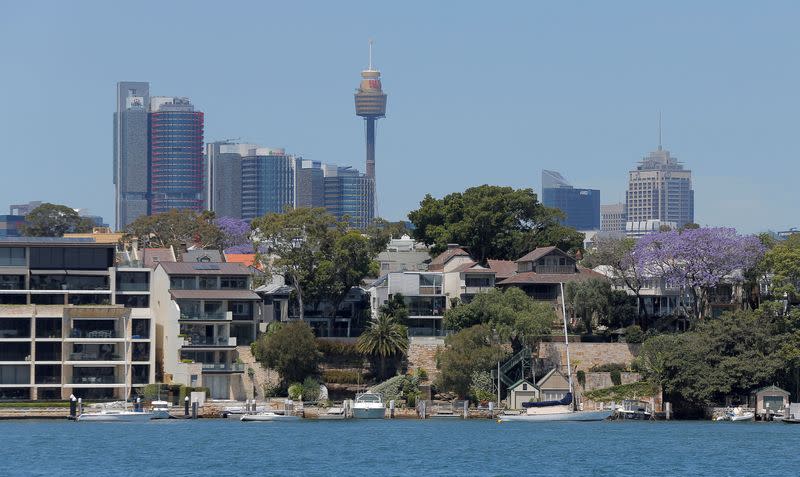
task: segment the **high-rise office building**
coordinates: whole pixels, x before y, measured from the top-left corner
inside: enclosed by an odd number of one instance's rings
[[[242,218],[242,158],[249,155],[260,146],[253,144],[245,144],[223,141],[206,144],[207,184],[207,209],[214,211],[217,217],[223,217]]]
[[[557,171],[542,170],[542,202],[545,206],[561,210],[565,215],[562,224],[584,231],[600,229],[600,191],[595,189],[585,189],[575,188]]]
[[[150,189],[151,201],[150,212],[154,214],[166,212],[172,209],[187,209],[202,211],[204,207],[204,158],[203,154],[204,116],[203,112],[197,111],[187,97],[152,97],[150,101]]]
[[[300,159],[297,159],[295,163],[295,193],[296,191],[295,204],[296,207],[310,207],[319,208],[325,206],[324,182],[324,173],[320,162]]]
[[[323,166],[324,178],[324,201],[326,210],[340,220],[346,220],[352,228],[363,230],[371,224],[374,218],[374,179],[349,167],[342,167],[327,164]]]
[[[242,158],[241,173],[242,180],[241,203],[242,218],[249,220],[273,212],[277,213],[284,212],[287,207],[293,207],[295,203],[295,176],[294,172],[296,159],[292,155],[287,155],[283,149],[258,148],[253,150],[246,156]]]
[[[624,233],[626,229],[626,224],[627,218],[624,203],[617,203],[613,204],[605,204],[600,206],[601,222],[600,230],[603,232],[607,232]]]
[[[374,209],[376,192],[375,159],[375,143],[376,123],[377,119],[385,117],[387,96],[382,90],[382,86],[380,78],[381,72],[373,67],[372,60],[372,43],[370,40],[369,53],[369,67],[361,72],[362,79],[358,88],[355,93],[355,104],[356,114],[365,119],[366,135],[366,178],[371,179],[372,191],[368,193],[373,196],[369,201],[373,203],[373,210],[371,220],[375,213]]]
[[[149,213],[148,193],[149,181],[148,119],[149,95],[149,82],[118,82],[116,94],[116,110],[114,114],[114,128],[113,181],[115,185],[115,229],[121,230],[138,217]]]
[[[678,227],[694,222],[694,197],[691,180],[691,171],[686,169],[667,150],[663,149],[659,141],[658,149],[648,154],[639,164],[635,170],[629,171],[629,179],[626,200],[627,222],[643,222],[656,220],[664,223],[673,221]]]

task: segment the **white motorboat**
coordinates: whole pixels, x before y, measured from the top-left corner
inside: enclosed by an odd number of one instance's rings
[[[76,421],[97,422],[142,422],[150,420],[153,416],[153,413],[147,412],[140,412],[125,410],[103,410],[99,412],[83,413],[76,417]]]
[[[755,413],[750,411],[744,411],[742,408],[738,407],[725,414],[726,420],[734,422],[740,422],[753,421],[755,417]]]
[[[385,416],[385,407],[382,396],[381,394],[367,392],[357,395],[353,407],[353,417],[359,419],[383,419]]]
[[[279,414],[274,412],[267,411],[257,413],[249,414],[243,414],[239,421],[245,422],[278,421],[298,421],[300,417],[288,414]]]
[[[168,419],[171,417],[169,411],[169,403],[166,401],[157,400],[152,402],[152,419]]]
[[[564,300],[563,282],[561,288],[564,338],[566,351],[567,371],[569,386],[569,391],[562,399],[555,401],[550,401],[526,403],[526,412],[522,414],[503,414],[498,417],[498,422],[536,422],[559,421],[603,421],[612,415],[613,409],[604,410],[582,411],[576,410],[573,395],[574,390],[571,369],[569,346],[567,331],[567,317]]]

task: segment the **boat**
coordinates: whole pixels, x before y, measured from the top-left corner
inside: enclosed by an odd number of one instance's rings
[[[574,386],[571,371],[569,344],[567,332],[567,317],[564,300],[563,282],[561,288],[563,323],[563,327],[566,351],[567,371],[569,390],[562,399],[549,401],[522,403],[526,410],[521,414],[502,414],[498,417],[497,422],[536,422],[559,421],[601,421],[610,417],[613,412],[612,408],[608,409],[585,411],[576,409],[574,399]]]
[[[347,415],[344,407],[332,407],[328,408],[326,412],[318,415],[317,419],[322,420],[343,420],[347,418]]]
[[[753,421],[755,417],[755,413],[750,411],[745,411],[741,408],[735,408],[726,414],[729,421],[736,422]]]
[[[382,395],[375,393],[370,393],[368,392],[357,395],[353,407],[353,417],[359,419],[383,419],[385,416],[385,406],[383,400]]]
[[[152,415],[151,419],[170,419],[171,417],[169,411],[169,402],[160,400],[156,400],[152,402]]]
[[[245,422],[255,422],[278,421],[296,421],[300,420],[300,417],[289,414],[281,414],[270,411],[261,412],[241,415],[240,421]]]
[[[645,401],[635,400],[624,400],[621,406],[615,410],[615,416],[620,419],[649,420],[653,418],[649,404]]]
[[[95,422],[140,422],[149,421],[153,416],[153,414],[149,412],[141,412],[125,410],[109,410],[105,409],[98,412],[86,413],[82,413],[76,417],[76,421]]]
[[[780,421],[787,424],[800,424],[800,419],[792,417],[790,418],[784,418]]]

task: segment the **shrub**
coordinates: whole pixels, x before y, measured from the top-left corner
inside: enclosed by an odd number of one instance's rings
[[[352,370],[337,370],[324,370],[322,374],[324,383],[341,384],[357,384],[363,382],[364,380],[361,372]]]
[[[327,363],[352,364],[361,364],[364,359],[364,354],[358,351],[356,343],[352,343],[332,340],[327,339],[317,338],[317,350],[323,354],[323,360]]]
[[[475,401],[488,401],[495,397],[494,391],[494,384],[490,372],[486,371],[474,371],[471,375],[470,393]]]
[[[319,398],[320,392],[320,384],[318,380],[312,377],[307,377],[302,384],[302,398],[304,401],[311,402],[315,401]]]
[[[284,384],[303,380],[308,376],[317,374],[317,366],[321,356],[317,348],[317,341],[309,325],[301,321],[293,321],[261,336],[254,347],[256,359],[267,367],[277,370]]]
[[[428,380],[428,374],[426,369],[420,367],[415,370],[414,374],[420,381],[424,381]]]
[[[641,343],[644,341],[645,335],[640,326],[636,325],[631,325],[625,329],[625,341],[628,343]]]
[[[584,370],[578,370],[576,373],[576,377],[578,382],[581,386],[585,388],[586,379],[586,375]]]
[[[626,399],[637,399],[645,397],[655,396],[659,390],[658,386],[646,381],[642,381],[633,383],[588,391],[583,394],[583,396],[594,401],[601,402],[607,402],[614,401],[619,402]]]
[[[279,385],[273,385],[266,383],[262,385],[262,390],[265,397],[278,397],[287,395],[287,390]]]
[[[288,388],[288,395],[289,399],[295,400],[299,400],[303,392],[303,385],[300,383],[292,383]]]
[[[618,370],[614,370],[610,372],[610,376],[612,383],[616,386],[622,385],[621,384],[621,372]]]
[[[628,365],[621,363],[608,363],[594,366],[589,370],[592,372],[611,372],[613,371],[624,372],[628,370]]]

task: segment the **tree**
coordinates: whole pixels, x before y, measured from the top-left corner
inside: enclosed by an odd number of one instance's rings
[[[409,343],[406,327],[400,324],[391,316],[381,313],[377,318],[371,321],[362,335],[358,338],[357,349],[362,353],[377,359],[379,363],[378,379],[385,379],[387,375],[387,360],[401,356],[407,352]]]
[[[646,307],[642,304],[641,290],[647,277],[641,263],[635,257],[636,241],[631,238],[601,237],[595,243],[596,248],[588,254],[584,261],[591,268],[599,266],[606,266],[610,272],[612,282],[624,286],[635,295],[637,312],[646,322],[647,316]]]
[[[172,247],[176,250],[183,250],[186,244],[194,244],[202,248],[219,248],[222,242],[222,234],[214,219],[214,213],[206,211],[200,213],[187,209],[172,209],[167,212],[148,216],[141,216],[128,225],[125,232],[127,241],[136,237],[140,247],[153,248],[167,248]]]
[[[606,316],[609,306],[609,298],[612,292],[610,283],[606,279],[592,278],[587,280],[567,283],[564,291],[566,302],[573,311],[575,315],[581,317],[585,327],[586,333],[591,334],[593,329],[593,324],[600,321],[601,317]]]
[[[464,398],[469,395],[474,373],[494,369],[498,362],[504,360],[508,355],[507,351],[502,347],[494,331],[488,325],[475,325],[445,338],[445,348],[437,353],[437,367],[440,371],[437,383],[437,389],[455,392],[458,396]]]
[[[379,266],[373,260],[373,250],[368,239],[355,231],[346,231],[346,223],[340,223],[322,208],[297,208],[281,214],[271,213],[252,221],[254,246],[258,250],[264,250],[270,260],[265,260],[268,272],[282,275],[295,290],[300,318],[305,317],[305,305],[310,304],[314,310],[326,299],[335,313],[351,288],[359,285],[365,277],[377,275]]]
[[[67,233],[84,233],[92,231],[93,223],[90,219],[81,216],[73,209],[63,205],[48,203],[42,203],[25,216],[25,222],[21,230],[25,236],[40,237],[60,237]]]
[[[284,385],[295,382],[301,382],[307,377],[317,375],[317,368],[322,356],[317,348],[315,335],[309,325],[301,321],[294,321],[279,327],[276,331],[262,335],[255,344],[254,351],[255,358],[266,367],[274,369],[278,372]]]
[[[399,323],[405,326],[408,326],[409,311],[406,305],[404,296],[400,293],[394,293],[389,298],[386,303],[380,306],[379,313],[392,317]]]
[[[228,217],[219,217],[214,222],[221,232],[221,242],[220,244],[222,249],[231,253],[253,253],[253,247],[250,238],[252,230],[250,224],[247,220]]]
[[[468,247],[473,256],[481,263],[490,258],[515,260],[536,246],[555,245],[564,250],[578,250],[582,245],[583,235],[570,228],[560,225],[558,221],[564,215],[557,210],[548,208],[539,203],[532,189],[515,189],[508,187],[483,185],[470,188],[463,192],[452,193],[439,200],[427,194],[421,202],[419,209],[410,212],[409,217],[414,226],[414,238],[430,246],[433,255],[443,252],[449,243],[456,243]]]
[[[743,272],[756,265],[764,253],[764,246],[756,236],[739,236],[733,228],[698,228],[678,231],[667,231],[646,235],[638,240],[634,252],[639,267],[651,275],[664,280],[668,286],[685,287],[692,297],[693,315],[701,320],[707,313],[707,304],[709,292],[724,279],[743,281],[734,276],[734,272]]]
[[[501,339],[510,340],[514,350],[518,351],[524,346],[534,347],[542,335],[549,335],[552,325],[558,318],[552,306],[529,298],[520,288],[512,287],[505,291],[498,289],[493,289],[487,292],[476,294],[470,302],[447,310],[444,316],[445,327],[458,331],[477,325],[487,325],[497,332]]]
[[[800,234],[791,234],[787,239],[776,244],[765,253],[764,262],[765,271],[772,271],[772,287],[771,292],[774,297],[779,298],[785,293],[794,299],[800,291]]]
[[[375,218],[370,226],[366,229],[365,234],[369,239],[372,250],[374,255],[384,251],[389,242],[393,238],[399,238],[405,235],[411,235],[411,231],[407,227],[405,222],[401,221],[395,222],[391,222],[381,218]]]

